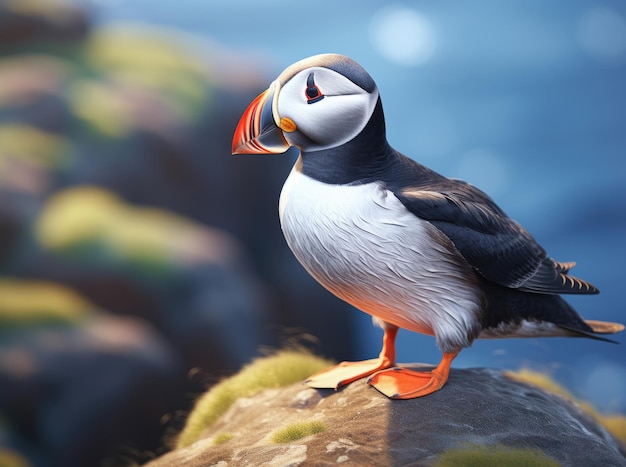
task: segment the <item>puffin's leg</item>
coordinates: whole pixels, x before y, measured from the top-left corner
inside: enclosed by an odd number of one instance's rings
[[[430,371],[414,371],[402,368],[392,368],[381,371],[375,374],[368,380],[368,384],[372,385],[383,394],[393,399],[409,399],[421,397],[432,393],[442,388],[445,384],[449,375],[450,366],[454,358],[458,355],[459,351],[449,353],[444,353],[441,361],[437,367]]]
[[[309,377],[305,382],[309,386],[313,388],[322,388],[337,389],[354,381],[370,375],[378,371],[392,367],[395,362],[395,341],[398,329],[396,326],[385,323],[382,349],[377,359],[353,362],[342,362],[335,366],[316,373]]]

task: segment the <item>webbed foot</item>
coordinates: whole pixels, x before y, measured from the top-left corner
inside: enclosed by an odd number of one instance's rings
[[[454,353],[444,353],[442,360],[437,367],[430,371],[417,371],[396,367],[380,371],[376,373],[368,380],[368,384],[374,387],[383,394],[392,399],[409,399],[421,397],[432,393],[442,388],[448,379],[451,362],[459,352]]]
[[[332,389],[337,389],[359,379],[369,376],[379,371],[392,367],[395,361],[395,340],[398,329],[396,326],[386,324],[382,349],[378,358],[369,360],[352,362],[343,362],[335,366],[316,373],[307,379],[305,382],[309,387],[321,389],[325,388]]]
[[[377,372],[391,367],[394,363],[384,358],[379,358],[364,361],[346,362],[342,362],[335,366],[316,373],[307,379],[304,383],[313,388],[322,388],[337,389],[359,379],[369,376]]]

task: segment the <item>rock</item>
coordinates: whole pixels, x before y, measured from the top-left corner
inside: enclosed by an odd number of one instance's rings
[[[266,300],[262,285],[250,271],[246,257],[239,242],[230,235],[219,229],[209,227],[162,209],[139,207],[126,203],[112,192],[94,187],[75,187],[58,192],[48,200],[40,216],[36,230],[40,244],[57,256],[75,259],[74,263],[82,263],[82,267],[76,268],[50,258],[31,264],[27,274],[69,284],[99,306],[112,312],[139,316],[155,325],[184,357],[186,371],[197,366],[206,372],[217,374],[240,367],[270,338],[263,328],[267,318]]]
[[[68,43],[84,38],[88,29],[89,21],[85,9],[74,3],[45,0],[32,1],[16,0],[4,0],[0,5],[0,52],[14,46],[48,42],[57,43]]]
[[[252,397],[238,400],[222,418],[204,432],[201,439],[188,447],[171,452],[149,463],[149,467],[229,465],[386,465],[433,465],[443,453],[470,446],[488,446],[489,449],[536,450],[563,465],[600,465],[625,466],[626,459],[617,442],[599,425],[574,404],[558,396],[510,379],[499,371],[483,369],[453,369],[448,383],[442,390],[424,398],[402,401],[391,401],[360,380],[337,392],[314,390],[298,384],[281,389],[263,391]],[[279,444],[270,441],[277,430],[292,427],[295,432],[310,425],[319,429],[320,423],[324,431],[285,443]]]
[[[4,467],[23,467],[40,465],[44,465],[45,459],[37,452],[36,448],[21,437],[4,424],[4,420],[0,419],[0,465]]]
[[[7,262],[11,259],[18,244],[25,223],[22,215],[14,206],[5,201],[0,194],[0,264]]]
[[[35,466],[82,466],[97,465],[104,459],[118,456],[121,450],[143,445],[159,434],[161,416],[175,408],[181,390],[179,368],[176,358],[160,337],[141,321],[133,318],[112,316],[98,312],[73,325],[67,323],[33,326],[29,329],[3,328],[0,343],[0,419],[14,430],[0,446],[11,448],[31,460]]]

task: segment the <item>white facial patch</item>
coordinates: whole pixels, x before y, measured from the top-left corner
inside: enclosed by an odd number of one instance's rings
[[[281,87],[276,100],[275,118],[288,118],[296,122],[297,130],[294,134],[287,133],[285,136],[288,142],[306,151],[325,149],[338,146],[351,140],[361,132],[371,117],[378,98],[378,91],[368,92],[355,84],[344,76],[327,68],[313,66],[298,73]],[[311,104],[306,96],[307,82],[311,78],[324,97]],[[298,133],[305,137],[298,139]]]

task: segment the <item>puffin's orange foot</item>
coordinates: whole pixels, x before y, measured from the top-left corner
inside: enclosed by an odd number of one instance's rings
[[[392,367],[395,359],[395,340],[397,333],[398,327],[386,323],[384,330],[383,343],[382,349],[377,359],[352,362],[343,362],[333,367],[321,371],[314,374],[305,381],[307,385],[313,388],[324,389],[337,389],[359,379],[369,376],[378,371]]]
[[[333,367],[321,371],[314,374],[304,382],[310,387],[321,389],[323,388],[334,389],[344,386],[352,382],[370,375],[378,371],[392,367],[393,362],[382,358],[368,360],[352,362],[343,362]]]
[[[436,371],[420,372],[396,367],[381,371],[373,375],[368,381],[369,384],[388,397],[394,399],[409,399],[421,397],[432,393],[442,388],[445,384],[447,380],[447,376],[440,375],[434,372]]]
[[[425,396],[434,392],[442,388],[447,381],[451,363],[458,353],[457,351],[452,353],[444,353],[443,357],[438,366],[431,371],[420,372],[396,367],[377,372],[368,381],[369,384],[388,397],[394,399],[411,399]]]

